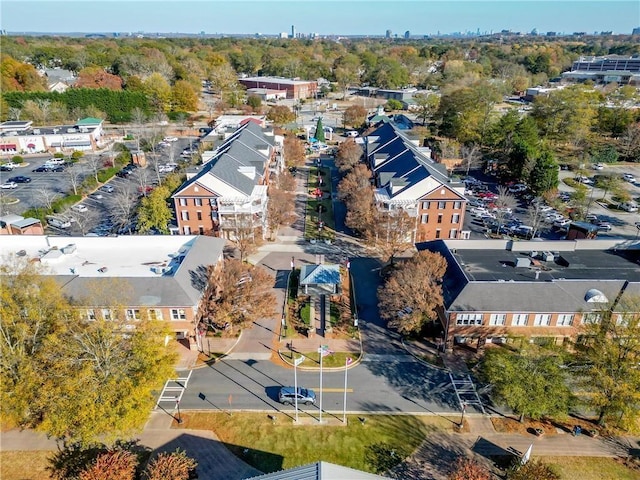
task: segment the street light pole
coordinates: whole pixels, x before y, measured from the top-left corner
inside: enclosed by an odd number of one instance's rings
[[[180,410],[180,399],[176,397],[176,405],[178,416],[178,417],[176,420],[178,424],[182,424],[182,420]]]
[[[459,426],[462,428],[464,424],[464,417],[466,409],[466,402],[462,402],[462,411],[461,418]]]

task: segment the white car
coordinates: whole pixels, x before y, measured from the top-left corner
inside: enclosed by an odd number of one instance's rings
[[[567,219],[560,219],[562,220],[558,220],[553,223],[553,226],[557,228],[563,228],[569,226],[571,222],[571,220]]]
[[[72,205],[71,209],[77,212],[82,213],[88,212],[88,208],[84,205],[82,204]]]
[[[358,137],[358,135],[359,135],[357,131],[349,131],[345,133],[345,136],[352,138]]]
[[[624,180],[631,183],[635,183],[636,182],[636,178],[631,174],[624,174],[623,177]]]
[[[164,137],[163,140],[163,142],[177,142],[178,140],[178,138],[176,137]]]
[[[597,164],[593,164],[592,167],[595,170],[602,170],[604,169],[604,165],[600,163],[595,163]]]
[[[6,182],[1,185],[0,186],[1,189],[14,189],[18,186],[16,182]]]
[[[470,210],[471,215],[478,217],[485,215],[489,213],[487,209],[483,207],[475,207]]]

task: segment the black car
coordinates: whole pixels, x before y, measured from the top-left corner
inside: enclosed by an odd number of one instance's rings
[[[31,171],[33,172],[49,172],[51,169],[52,168],[44,165],[41,166],[36,168]]]
[[[51,172],[64,172],[65,168],[64,165],[59,165],[50,169]]]
[[[117,172],[116,175],[117,176],[123,178],[128,178],[131,174],[130,170],[126,170],[124,169],[122,170]]]
[[[14,177],[8,179],[9,182],[22,183],[29,183],[31,182],[31,178],[26,176],[21,176],[23,175]]]

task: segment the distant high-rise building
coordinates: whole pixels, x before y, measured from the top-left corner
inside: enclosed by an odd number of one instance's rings
[[[392,31],[388,29],[387,31],[386,29],[385,37],[387,38],[391,38],[392,34]]]
[[[404,37],[405,39],[409,39],[410,37],[410,32],[408,29],[406,32],[405,30]]]
[[[291,38],[296,38],[296,34],[295,25],[292,25],[291,28]]]
[[[632,34],[633,35],[640,35],[640,27],[637,27],[633,29]]]

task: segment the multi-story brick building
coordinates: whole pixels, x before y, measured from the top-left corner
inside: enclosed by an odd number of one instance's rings
[[[239,228],[245,229],[249,226],[264,236],[266,232],[267,221],[266,216],[268,199],[267,192],[270,174],[279,169],[282,163],[281,148],[282,138],[274,135],[273,129],[264,129],[253,122],[246,122],[241,126],[213,151],[202,154],[206,161],[198,170],[188,175],[186,181],[172,196],[174,203],[179,233],[186,235],[207,233],[232,239]]]
[[[404,211],[415,220],[415,228],[412,234],[414,243],[441,238],[459,239],[468,237],[468,233],[462,230],[467,199],[463,196],[464,185],[453,181],[447,174],[445,169],[430,158],[430,149],[420,147],[389,123],[385,123],[363,138],[365,156],[372,171],[375,183],[375,203],[381,211]]]
[[[456,342],[471,345],[482,351],[486,342],[503,343],[513,337],[525,337],[536,343],[560,344],[579,335],[581,324],[599,320],[603,308],[614,308],[614,314],[626,298],[640,296],[640,245],[618,240],[585,240],[568,241],[450,240],[428,242],[418,247],[438,252],[446,258],[448,266],[443,282],[444,306],[438,314],[443,327],[445,344],[451,349]]]
[[[291,99],[301,99],[312,98],[317,95],[318,87],[318,83],[314,81],[276,77],[251,77],[241,78],[237,81],[248,89],[262,89],[282,91],[286,91],[286,98]]]
[[[193,349],[196,344],[196,325],[202,314],[204,295],[209,285],[209,276],[222,265],[225,240],[206,236],[132,236],[110,237],[75,237],[32,235],[20,236],[0,236],[0,248],[4,253],[3,262],[9,262],[14,255],[43,265],[42,275],[51,275],[60,286],[63,294],[79,309],[81,317],[88,321],[98,318],[122,318],[134,327],[136,322],[144,318],[160,319],[168,322],[177,339],[187,341]]]

